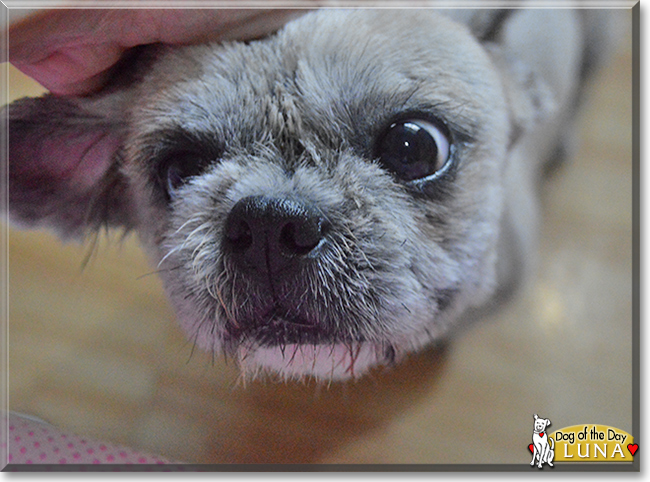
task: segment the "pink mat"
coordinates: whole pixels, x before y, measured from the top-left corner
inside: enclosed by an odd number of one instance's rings
[[[53,426],[40,420],[11,412],[8,417],[7,440],[1,442],[3,451],[7,450],[9,464],[166,464],[171,463],[164,458],[136,451],[122,446],[104,443],[60,431]]]

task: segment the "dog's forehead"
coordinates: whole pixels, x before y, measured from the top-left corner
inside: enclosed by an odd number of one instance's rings
[[[464,28],[432,11],[370,11],[348,12],[331,11],[307,16],[291,23],[274,37],[246,44],[211,45],[183,48],[164,58],[151,78],[167,77],[167,82],[153,81],[151,88],[144,88],[145,107],[140,116],[140,132],[171,127],[207,131],[231,140],[244,132],[249,136],[277,135],[277,130],[294,129],[297,135],[331,139],[367,132],[370,126],[384,122],[393,115],[409,111],[434,110],[446,121],[469,132],[489,123],[488,116],[500,108],[500,84],[484,51]],[[193,68],[175,69],[178,62]]]

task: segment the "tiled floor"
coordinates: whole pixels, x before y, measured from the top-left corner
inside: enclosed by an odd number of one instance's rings
[[[592,86],[579,126],[583,141],[577,156],[544,188],[545,220],[541,241],[541,257],[538,277],[505,307],[467,328],[444,350],[423,352],[396,368],[345,385],[283,384],[260,381],[241,384],[236,366],[193,350],[178,328],[159,284],[133,238],[102,240],[84,270],[81,263],[89,248],[59,243],[51,234],[10,231],[10,304],[10,409],[36,415],[62,428],[188,462],[457,463],[529,463],[528,445],[534,412],[552,419],[554,429],[581,423],[599,423],[632,432],[632,255],[631,52],[626,48]],[[12,71],[10,98],[37,93],[40,89]]]

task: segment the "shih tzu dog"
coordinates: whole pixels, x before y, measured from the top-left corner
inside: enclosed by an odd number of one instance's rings
[[[406,354],[444,337],[467,309],[484,304],[523,274],[535,248],[538,186],[545,168],[570,140],[571,123],[583,81],[607,45],[608,12],[593,10],[520,10],[320,10],[291,22],[275,35],[256,41],[181,47],[153,46],[142,48],[110,88],[86,98],[48,96],[18,100],[8,106],[10,219],[21,226],[54,228],[63,238],[79,238],[108,225],[136,231],[161,274],[168,295],[187,334],[199,347],[238,359],[245,371],[274,371],[286,377],[336,379],[358,376],[374,366],[394,363]]]

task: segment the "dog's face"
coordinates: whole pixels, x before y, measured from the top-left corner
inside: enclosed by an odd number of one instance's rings
[[[202,348],[235,356],[247,369],[268,368],[288,376],[347,377],[361,374],[373,365],[387,363],[443,335],[462,310],[484,301],[494,289],[496,249],[502,201],[501,181],[511,127],[502,82],[489,54],[465,28],[433,12],[317,12],[293,22],[275,36],[246,44],[210,45],[163,50],[142,80],[124,89],[87,99],[47,99],[20,101],[11,108],[11,206],[15,220],[53,225],[66,235],[77,235],[103,223],[136,229],[160,269],[167,292],[190,339]]]
[[[551,424],[550,420],[546,419],[540,418],[536,415],[535,416],[534,427],[534,431],[535,433],[539,433],[544,432],[547,426]]]

